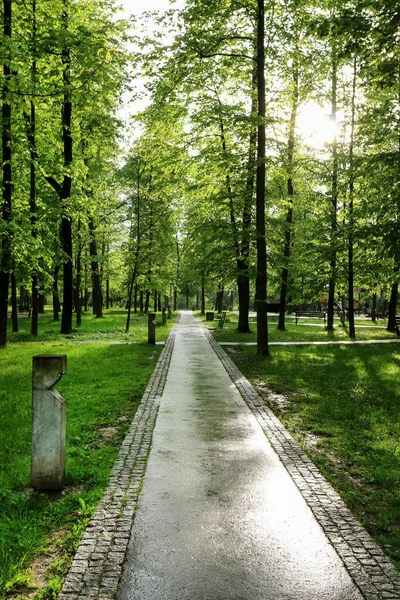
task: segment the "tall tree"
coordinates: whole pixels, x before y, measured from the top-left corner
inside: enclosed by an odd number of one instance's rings
[[[257,25],[257,76],[258,110],[257,155],[256,196],[256,235],[257,257],[256,300],[257,322],[257,355],[269,355],[268,343],[267,303],[267,271],[265,213],[265,151],[266,147],[265,134],[265,52],[264,44],[265,40],[265,25],[264,0],[258,0]]]
[[[11,94],[11,63],[12,59],[11,50],[12,20],[12,0],[3,0],[3,42],[5,49],[5,56],[3,60],[2,118],[2,217],[4,224],[4,229],[2,233],[2,249],[0,265],[0,347],[5,347],[7,340],[7,315],[8,307],[9,275],[11,268],[11,231],[10,227],[12,211],[12,154],[11,121],[12,107]]]

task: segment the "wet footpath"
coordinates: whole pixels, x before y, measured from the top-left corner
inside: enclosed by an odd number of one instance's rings
[[[183,311],[164,348],[112,471],[109,486],[82,539],[58,600],[400,600],[400,574],[339,497],[203,325],[188,311]]]
[[[118,596],[119,600],[281,600],[285,599],[302,600],[354,600],[363,598],[287,472],[205,336],[204,329],[189,312],[183,312],[176,334],[175,344],[153,436],[152,446]]]

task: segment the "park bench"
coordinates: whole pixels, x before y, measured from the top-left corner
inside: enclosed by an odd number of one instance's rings
[[[218,322],[218,328],[223,328],[226,318],[226,311],[223,311],[220,316],[217,316],[216,319]]]
[[[324,319],[324,323],[325,325],[326,317],[326,312],[318,311],[296,311],[295,314],[295,323],[297,326],[298,318],[304,317],[317,318],[322,318]]]
[[[398,336],[400,336],[400,316],[395,315],[395,327],[397,335]]]

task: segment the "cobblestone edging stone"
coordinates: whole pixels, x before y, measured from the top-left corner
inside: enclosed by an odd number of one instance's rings
[[[123,567],[135,512],[137,508],[138,498],[150,448],[160,400],[165,384],[174,345],[176,330],[174,326],[160,356],[131,425],[129,431],[124,440],[110,476],[108,488],[84,534],[65,581],[61,592],[58,596],[58,600],[110,600],[115,598]]]
[[[256,418],[300,492],[357,586],[366,600],[389,600],[400,599],[400,575],[389,559],[371,537],[362,525],[356,520],[347,506],[292,437],[239,370],[215,340],[208,330],[204,327],[206,336],[215,352],[222,362],[227,372]]]

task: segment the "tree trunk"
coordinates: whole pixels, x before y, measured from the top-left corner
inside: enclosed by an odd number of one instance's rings
[[[89,292],[87,288],[88,274],[88,267],[86,261],[85,262],[85,268],[84,272],[85,274],[84,293],[84,311],[87,312],[88,312],[88,300]],[[86,252],[86,256],[87,258],[87,254]]]
[[[38,301],[38,311],[40,314],[44,314],[45,312],[44,305],[45,307],[45,298],[44,294],[40,293],[39,292]]]
[[[134,297],[134,314],[137,314],[138,310],[138,288],[137,284],[135,284]]]
[[[355,124],[356,78],[357,80],[357,61],[354,57],[353,74],[352,96],[351,105],[351,129],[349,153],[349,200],[348,255],[348,283],[349,323],[349,337],[353,339],[356,337],[355,330],[354,307],[354,263],[353,259],[354,249],[354,213],[353,209],[354,205],[354,182],[355,178],[354,169],[354,146]]]
[[[294,84],[288,142],[288,177],[287,182],[288,204],[286,214],[286,224],[284,248],[284,264],[281,275],[281,284],[279,310],[278,329],[284,331],[285,329],[285,316],[287,297],[289,266],[289,261],[291,253],[291,231],[293,220],[293,201],[294,197],[293,174],[294,151],[297,115],[299,99],[299,77],[297,47],[296,49],[293,76]]]
[[[139,300],[139,309],[142,314],[143,312],[143,291],[140,291]]]
[[[101,287],[101,282],[97,249],[97,244],[95,234],[95,229],[96,229],[93,217],[90,217],[89,221],[90,241],[89,249],[91,258],[92,286],[92,292],[93,314],[98,318],[103,318],[103,299]]]
[[[241,252],[240,258],[237,262],[238,277],[237,278],[239,310],[238,324],[237,331],[240,333],[249,333],[250,285],[249,273],[250,259],[250,249],[251,225],[254,189],[256,160],[257,134],[257,129],[255,125],[251,130],[249,140],[249,145],[247,169],[247,175],[244,206],[243,205]],[[251,119],[257,117],[257,98],[255,92],[257,85],[257,62],[255,61],[252,77],[252,101],[250,115]]]
[[[110,305],[110,281],[107,277],[106,284],[106,309],[109,309]]]
[[[335,132],[332,144],[332,179],[331,202],[331,247],[330,270],[327,323],[327,331],[333,331],[334,327],[334,313],[335,291],[336,276],[337,254],[336,248],[337,240],[337,209],[338,187],[338,148],[336,132]],[[336,48],[332,48],[332,81],[331,104],[331,120],[334,126],[336,126],[337,118],[337,65]]]
[[[17,287],[15,274],[14,269],[11,273],[11,301],[12,311],[11,315],[12,321],[12,333],[18,332],[18,317],[17,294]]]
[[[376,320],[376,309],[377,299],[377,295],[375,292],[372,297],[371,317],[371,318],[374,323]]]
[[[144,312],[145,313],[147,314],[149,309],[150,299],[150,291],[146,291],[145,299]]]
[[[205,315],[205,286],[204,277],[202,277],[201,288],[201,314],[202,316]]]
[[[174,289],[173,298],[173,311],[177,311],[177,288],[175,285]]]
[[[58,284],[58,279],[60,267],[58,264],[54,269],[53,276],[53,320],[55,321],[59,321],[60,303],[59,299]]]
[[[11,245],[9,224],[11,223],[12,191],[12,172],[11,161],[12,157],[11,136],[11,102],[9,102],[7,96],[10,88],[11,66],[12,0],[3,0],[3,33],[5,42],[3,70],[2,109],[2,174],[3,178],[2,185],[2,217],[4,228],[1,238],[0,273],[0,348],[6,346],[7,338],[8,296],[9,286],[9,273],[11,265]]]
[[[239,314],[237,331],[241,333],[250,333],[249,320],[250,298],[250,282],[248,276],[244,274],[247,272],[247,265],[242,261],[238,261],[239,271],[239,276],[237,281],[238,289]]]
[[[392,332],[396,332],[395,319],[397,307],[398,291],[398,281],[397,279],[399,275],[400,269],[400,265],[397,261],[394,270],[395,281],[392,286],[391,290],[391,294],[389,303],[388,318],[387,331]]]
[[[81,281],[82,277],[81,272],[81,263],[82,247],[80,238],[80,234],[81,224],[79,218],[78,223],[78,249],[76,261],[76,271],[75,294],[75,304],[76,322],[76,326],[79,327],[81,326],[81,293],[80,295],[81,287]]]
[[[256,228],[257,266],[256,289],[257,321],[257,355],[268,355],[268,331],[266,301],[267,297],[267,271],[265,225],[265,102],[265,56],[264,43],[265,31],[264,0],[258,0],[257,31],[257,78],[258,106],[257,159],[256,194]]]

